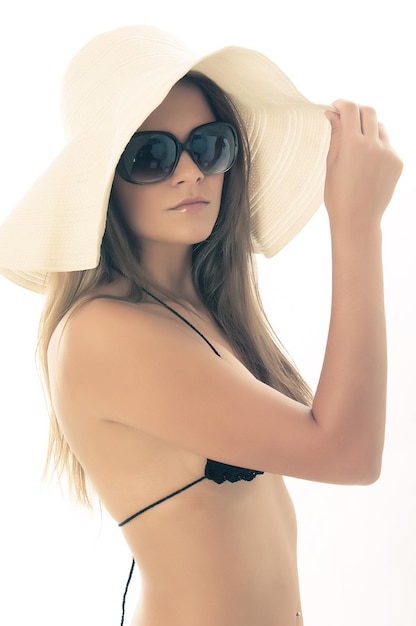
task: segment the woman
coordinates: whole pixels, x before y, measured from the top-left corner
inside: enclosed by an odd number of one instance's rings
[[[340,100],[331,108],[310,104],[269,60],[251,51],[231,47],[198,61],[170,36],[148,27],[129,27],[99,36],[82,50],[68,69],[63,97],[71,141],[1,230],[0,270],[17,283],[48,293],[41,325],[39,351],[50,396],[51,426],[50,459],[59,473],[67,469],[76,497],[88,503],[87,480],[122,530],[141,573],[142,593],[133,626],[254,626],[298,626],[303,623],[297,576],[295,514],[282,478],[284,474],[323,482],[366,484],[378,479],[384,439],[386,368],[380,222],[402,168],[373,109]],[[327,150],[325,197],[332,237],[333,295],[328,344],[315,397],[275,340],[262,311],[253,268],[253,251],[272,255],[296,234],[321,202]],[[20,251],[9,243],[19,231]]]

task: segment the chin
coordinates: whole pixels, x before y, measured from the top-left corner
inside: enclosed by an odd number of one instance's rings
[[[194,227],[190,229],[186,232],[178,233],[178,243],[180,242],[192,245],[200,243],[206,240],[212,233],[215,224],[212,224],[208,227],[199,227],[201,228]]]
[[[193,237],[191,244],[193,245],[201,243],[208,239],[212,233],[213,229],[212,228],[208,231],[207,231],[199,236],[197,237]]]

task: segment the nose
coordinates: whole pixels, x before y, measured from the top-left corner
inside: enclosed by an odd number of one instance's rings
[[[171,178],[172,184],[176,185],[185,182],[199,182],[204,179],[204,175],[197,165],[193,160],[188,152],[185,149],[181,154],[179,160]]]

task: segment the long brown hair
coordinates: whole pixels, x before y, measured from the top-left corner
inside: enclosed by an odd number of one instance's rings
[[[243,363],[258,379],[299,402],[310,405],[312,398],[311,391],[279,343],[266,317],[259,295],[255,263],[250,234],[250,209],[248,197],[248,184],[250,173],[250,158],[249,145],[239,113],[230,98],[212,81],[202,74],[190,72],[182,80],[199,88],[205,96],[216,118],[233,124],[238,133],[239,149],[236,162],[225,175],[220,212],[212,233],[204,242],[193,245],[192,268],[194,284],[203,302],[240,356]],[[165,292],[152,282],[141,266],[134,239],[122,218],[113,196],[110,196],[106,227],[102,242],[100,262],[97,268],[72,272],[50,274],[46,301],[40,323],[38,353],[48,398],[50,394],[47,355],[49,341],[59,321],[98,286],[112,281],[115,273],[126,277],[129,287],[128,294],[122,299],[136,303],[143,300],[144,287],[164,298],[176,300],[175,294]],[[50,438],[46,465],[53,468],[59,477],[66,472],[71,490],[78,500],[90,504],[89,492],[84,471],[65,439],[51,402],[49,402],[50,422]]]

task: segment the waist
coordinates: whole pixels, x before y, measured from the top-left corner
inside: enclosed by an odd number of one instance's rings
[[[283,615],[293,615],[298,609],[299,597],[296,556],[296,521],[291,501],[281,478],[264,474],[249,484],[219,485],[201,484],[182,502],[178,499],[156,515],[146,515],[123,528],[142,576],[141,611],[140,626],[164,625],[174,626],[175,614],[181,626],[185,626],[184,615],[189,615],[189,624],[203,626],[198,610],[206,616],[206,624],[217,626],[221,624],[244,626],[243,616],[252,614],[262,604],[268,616],[278,612]],[[162,619],[159,607],[165,607],[169,614]],[[281,623],[264,621],[267,626]],[[254,622],[249,625],[262,626],[261,622]],[[286,626],[291,621],[281,621]],[[293,626],[299,626],[299,619]]]

